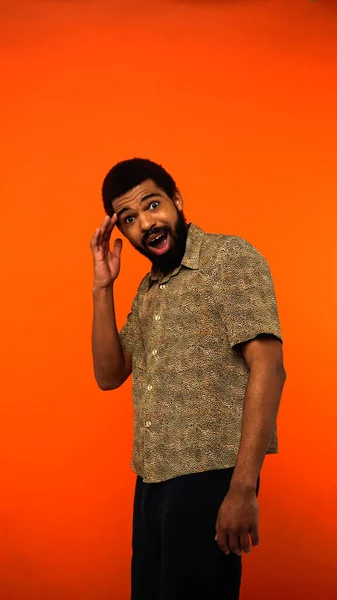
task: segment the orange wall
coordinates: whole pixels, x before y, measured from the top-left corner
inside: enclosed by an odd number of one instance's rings
[[[160,161],[175,175],[185,199],[187,217],[209,231],[237,234],[249,239],[268,257],[275,280],[285,341],[285,356],[288,378],[279,420],[281,454],[266,460],[261,489],[261,546],[246,558],[242,600],[288,600],[336,597],[337,490],[334,462],[336,455],[336,268],[337,3],[333,0],[250,0],[206,1],[170,0],[22,2],[1,0],[0,24],[2,67],[1,232],[1,395],[0,600],[128,600],[132,501],[134,477],[129,468],[132,434],[131,382],[115,393],[100,393],[93,380],[90,345],[92,265],[88,241],[103,217],[100,196],[101,179],[116,160],[140,154]],[[122,325],[138,282],[149,265],[125,244],[122,271],[117,288],[118,320]]]

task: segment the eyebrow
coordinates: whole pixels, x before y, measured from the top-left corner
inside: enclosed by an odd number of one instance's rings
[[[156,193],[153,192],[146,195],[141,199],[141,203],[146,201],[153,197],[160,195],[157,191]],[[129,210],[132,210],[128,207],[124,207],[117,213],[117,217],[119,220],[120,215],[125,212]]]

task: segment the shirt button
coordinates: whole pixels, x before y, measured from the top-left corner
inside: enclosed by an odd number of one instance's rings
[[[146,423],[146,427],[149,428],[150,428],[152,423],[150,422],[152,421],[147,421]]]
[[[153,355],[155,356],[157,354],[157,350],[155,348],[152,352]]]
[[[158,321],[162,318],[161,317],[160,315],[156,315],[155,318],[156,321]]]
[[[147,386],[147,388],[150,392],[151,391],[153,386],[150,384]]]
[[[166,287],[165,284],[161,284],[159,287],[161,288],[159,289],[164,289]]]

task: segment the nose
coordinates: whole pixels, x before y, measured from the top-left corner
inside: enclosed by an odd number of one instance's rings
[[[145,233],[150,230],[156,226],[156,222],[154,218],[148,213],[143,213],[140,218],[140,225],[142,233]]]

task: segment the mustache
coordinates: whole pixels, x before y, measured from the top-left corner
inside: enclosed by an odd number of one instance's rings
[[[158,235],[161,234],[169,233],[169,228],[165,227],[163,228],[153,228],[144,234],[143,238],[142,239],[142,244],[145,245],[146,245],[148,239],[151,235],[158,234]]]

